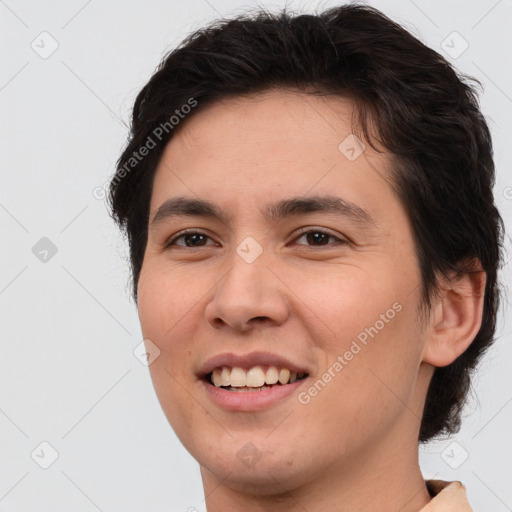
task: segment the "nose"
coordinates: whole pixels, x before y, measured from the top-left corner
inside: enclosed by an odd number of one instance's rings
[[[270,261],[262,255],[252,263],[248,263],[236,253],[230,262],[231,267],[216,285],[212,299],[207,305],[205,312],[207,321],[216,329],[229,327],[236,331],[243,332],[250,330],[256,325],[266,324],[275,326],[285,322],[289,314],[289,303],[286,297],[287,287],[279,277],[277,272],[269,267]]]

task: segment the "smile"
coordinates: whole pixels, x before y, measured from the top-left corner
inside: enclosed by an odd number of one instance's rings
[[[271,388],[275,385],[278,386],[290,384],[307,377],[307,373],[291,371],[287,368],[280,368],[276,366],[269,366],[257,365],[248,369],[237,367],[232,367],[224,366],[215,368],[211,373],[207,375],[207,380],[216,387],[228,390],[234,392],[249,392],[260,391]]]

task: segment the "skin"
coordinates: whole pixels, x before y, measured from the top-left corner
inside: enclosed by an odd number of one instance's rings
[[[352,101],[341,98],[314,97],[290,90],[277,90],[218,102],[186,118],[167,146],[156,172],[150,210],[148,240],[138,287],[138,307],[143,336],[160,348],[160,355],[149,367],[159,402],[177,436],[200,465],[208,511],[338,511],[417,512],[430,501],[418,463],[418,433],[426,392],[435,366],[446,366],[468,347],[480,327],[485,274],[465,275],[446,283],[426,323],[419,320],[420,276],[409,218],[389,182],[390,154],[373,151],[368,144],[361,156],[351,162],[337,147],[351,132]],[[291,397],[258,412],[231,412],[212,403],[195,373],[207,358],[222,352],[248,353],[255,349],[281,354],[310,368],[310,376]],[[260,215],[260,207],[283,198],[329,194],[347,199],[370,213],[375,224],[362,226],[347,217],[318,212],[270,222]],[[343,355],[362,331],[377,322],[396,302],[403,308],[305,405],[298,400],[298,393],[307,389]],[[162,202],[177,196],[208,199],[233,218],[226,224],[211,218],[175,217],[151,226],[151,221]],[[249,264],[235,250],[248,235],[258,241],[263,253]],[[260,458],[249,468],[236,454],[250,441]],[[181,230],[193,227],[208,237],[200,240],[184,237],[165,247]],[[303,227],[322,229],[335,237],[311,238],[297,231]]]

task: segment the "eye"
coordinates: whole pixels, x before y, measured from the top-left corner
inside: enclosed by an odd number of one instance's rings
[[[339,244],[344,245],[349,242],[334,235],[327,231],[320,229],[316,228],[310,229],[306,228],[302,228],[300,237],[295,240],[299,240],[304,238],[310,243],[320,246],[333,245],[328,243],[329,238],[335,239]],[[297,244],[300,245],[306,245],[304,244]]]
[[[166,243],[166,248],[175,245],[191,248],[196,247],[200,247],[205,245],[203,242],[210,237],[199,231],[192,229],[188,229],[190,230],[185,230],[178,234]],[[176,241],[180,239],[184,239],[185,244],[176,244]],[[187,241],[192,241],[188,245]]]
[[[165,247],[167,248],[173,245],[189,248],[206,246],[206,240],[211,239],[209,236],[199,231],[193,229],[189,229],[179,233],[166,243]],[[348,243],[348,241],[340,238],[327,231],[321,229],[315,228],[310,229],[302,227],[300,236],[294,240],[298,240],[305,238],[309,244],[316,246],[334,245],[328,243],[329,238],[336,240],[339,244],[344,245]],[[176,242],[182,238],[185,244],[177,244]],[[307,245],[298,243],[298,245]]]

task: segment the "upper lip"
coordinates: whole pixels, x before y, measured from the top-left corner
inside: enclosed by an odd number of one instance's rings
[[[198,374],[199,378],[203,378],[216,369],[224,366],[229,367],[251,368],[257,365],[262,365],[275,366],[281,368],[286,368],[293,372],[302,373],[309,373],[308,369],[302,365],[294,363],[285,357],[267,352],[253,352],[246,354],[224,353],[215,355],[204,362],[199,369]]]

